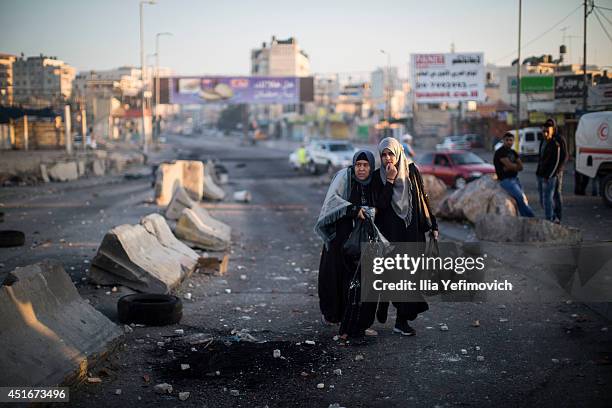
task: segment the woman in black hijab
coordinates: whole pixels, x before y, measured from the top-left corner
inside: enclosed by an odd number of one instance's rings
[[[378,147],[381,158],[381,166],[373,175],[372,188],[377,195],[375,224],[389,242],[426,242],[426,232],[431,232],[434,239],[438,239],[438,227],[435,216],[431,212],[426,192],[424,191],[422,178],[415,164],[404,153],[403,147],[396,139],[389,137],[382,140]],[[398,311],[393,332],[409,336],[417,333],[407,322],[416,319],[418,314],[428,310],[428,305],[422,298],[422,301],[400,302],[392,302]],[[382,323],[386,322],[388,306],[388,302],[378,303],[377,318]]]
[[[360,150],[353,156],[353,166],[340,170],[333,178],[320,213],[315,229],[324,242],[319,268],[318,287],[322,323],[327,324],[336,324],[341,323],[340,334],[344,336],[360,337],[373,322],[375,315],[375,306],[369,305],[367,313],[359,309],[358,323],[347,320],[347,310],[349,306],[349,286],[356,272],[359,260],[346,254],[343,247],[353,230],[356,221],[365,219],[366,211],[373,209],[375,200],[371,186],[372,177],[375,166],[374,156],[370,151]]]

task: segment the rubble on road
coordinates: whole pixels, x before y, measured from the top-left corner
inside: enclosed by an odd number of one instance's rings
[[[175,230],[176,236],[191,246],[207,250],[220,251],[229,247],[231,239],[230,234],[230,228],[209,216],[203,208],[197,207],[192,209],[184,209],[177,223]]]
[[[154,391],[158,394],[171,394],[173,390],[173,386],[167,383],[161,383],[154,386]]]
[[[577,243],[582,241],[582,235],[579,229],[556,224],[546,220],[535,218],[518,217],[499,215],[487,214],[479,217],[476,222],[475,230],[477,238],[484,241],[503,242],[538,242]]]
[[[439,203],[434,212],[438,217],[457,220],[467,220],[473,223],[477,221],[478,217],[484,214],[491,214],[517,217],[518,213],[518,209],[514,200],[499,184],[496,179],[489,176],[484,176],[468,184],[463,188],[459,189],[447,196]]]

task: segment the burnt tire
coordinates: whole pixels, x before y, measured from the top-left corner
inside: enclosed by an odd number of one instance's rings
[[[600,193],[602,197],[603,201],[607,206],[612,207],[612,174],[609,174],[602,179],[600,183]]]
[[[164,326],[179,323],[182,317],[182,302],[178,297],[170,295],[160,294],[131,294],[120,298],[117,305],[118,317],[120,322],[126,324],[133,323],[151,326]]]
[[[0,231],[0,247],[10,247],[23,246],[25,242],[25,234],[20,231],[6,230],[4,231]]]

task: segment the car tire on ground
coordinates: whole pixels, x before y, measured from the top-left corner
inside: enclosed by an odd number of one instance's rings
[[[465,187],[466,183],[467,183],[465,179],[464,178],[459,176],[455,179],[454,186],[456,189],[460,189],[464,187]]]
[[[612,207],[612,174],[610,174],[606,176],[601,180],[600,189],[601,195],[604,202],[607,206]]]
[[[25,235],[22,231],[6,230],[4,231],[0,231],[0,247],[10,247],[23,246],[25,242]]]
[[[131,294],[120,298],[117,305],[119,322],[126,324],[132,323],[149,325],[150,326],[161,326],[179,323],[182,317],[182,302],[178,297],[170,295],[160,294]]]

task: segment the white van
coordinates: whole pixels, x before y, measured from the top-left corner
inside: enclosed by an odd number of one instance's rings
[[[604,111],[585,114],[580,119],[576,133],[576,171],[588,177],[599,177],[600,183],[600,193],[604,201],[607,205],[612,207],[612,136],[609,129],[612,125],[612,111]]]
[[[538,127],[527,127],[519,130],[519,138],[515,140],[513,148],[518,152],[521,158],[537,157],[539,153],[539,149],[540,143],[543,137],[542,128]],[[495,146],[495,151],[504,144],[500,141]],[[516,130],[509,130],[512,134],[516,135]]]

